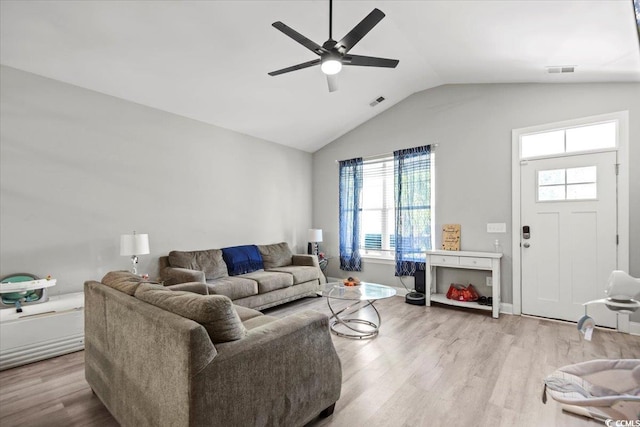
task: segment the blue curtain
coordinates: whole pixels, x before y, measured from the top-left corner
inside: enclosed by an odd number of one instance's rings
[[[396,222],[395,239],[396,244],[395,261],[396,267],[395,276],[413,276],[417,269],[425,270],[425,251],[431,249],[431,190],[430,186],[431,176],[431,150],[429,145],[413,148],[394,151],[394,178]]]
[[[362,157],[350,160],[340,161],[339,166],[339,234],[340,269],[347,271],[361,271],[361,260],[359,250],[359,245],[361,210],[361,193],[363,182],[363,162]]]

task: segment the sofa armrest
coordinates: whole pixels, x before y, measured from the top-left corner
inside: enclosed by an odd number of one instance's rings
[[[203,271],[187,269],[185,268],[170,267],[166,267],[161,273],[161,277],[167,286],[176,284],[194,282],[205,283],[206,281],[205,275]]]
[[[319,268],[319,263],[317,255],[295,254],[292,257],[292,265],[301,266],[314,266]]]
[[[212,362],[193,378],[192,396],[203,396],[197,400],[193,414],[203,414],[203,420],[213,425],[254,425],[256,420],[278,420],[280,425],[304,425],[339,399],[342,377],[341,364],[331,338],[328,317],[321,313],[309,310],[278,319],[250,330],[246,337],[238,341],[216,344],[217,356]],[[248,407],[253,407],[251,413],[243,409]],[[208,395],[216,398],[207,399]]]
[[[191,292],[203,295],[209,295],[208,288],[206,283],[196,282],[189,282],[187,283],[183,283],[172,285],[167,286],[167,288],[173,291],[184,291]]]
[[[320,284],[328,283],[327,282],[326,278],[320,267],[319,262],[317,255],[312,255],[294,254],[292,257],[292,265],[299,266],[309,266],[318,268],[319,274],[319,280]]]

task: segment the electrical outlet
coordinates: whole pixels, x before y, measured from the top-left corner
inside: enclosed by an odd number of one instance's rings
[[[487,276],[486,279],[486,286],[487,286],[491,287],[492,285],[492,278],[491,276]]]
[[[506,223],[487,223],[487,233],[506,233]]]

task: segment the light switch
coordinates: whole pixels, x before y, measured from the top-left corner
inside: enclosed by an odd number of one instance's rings
[[[487,233],[506,233],[506,223],[487,223]]]

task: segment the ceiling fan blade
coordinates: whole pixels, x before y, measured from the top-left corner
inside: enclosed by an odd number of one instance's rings
[[[376,25],[385,17],[385,13],[376,8],[368,15],[336,44],[336,48],[343,54],[347,52],[352,48]]]
[[[338,90],[338,74],[333,74],[335,75],[326,75],[328,84],[329,92],[334,92]]]
[[[399,64],[399,60],[383,58],[366,56],[356,55],[347,55],[342,58],[343,65],[364,66],[394,68]]]
[[[271,25],[308,49],[312,51],[318,55],[321,55],[326,52],[322,47],[304,36],[278,20]]]
[[[321,59],[317,59],[303,63],[295,65],[268,73],[268,74],[272,76],[276,76],[282,74],[310,67],[321,63]]]

